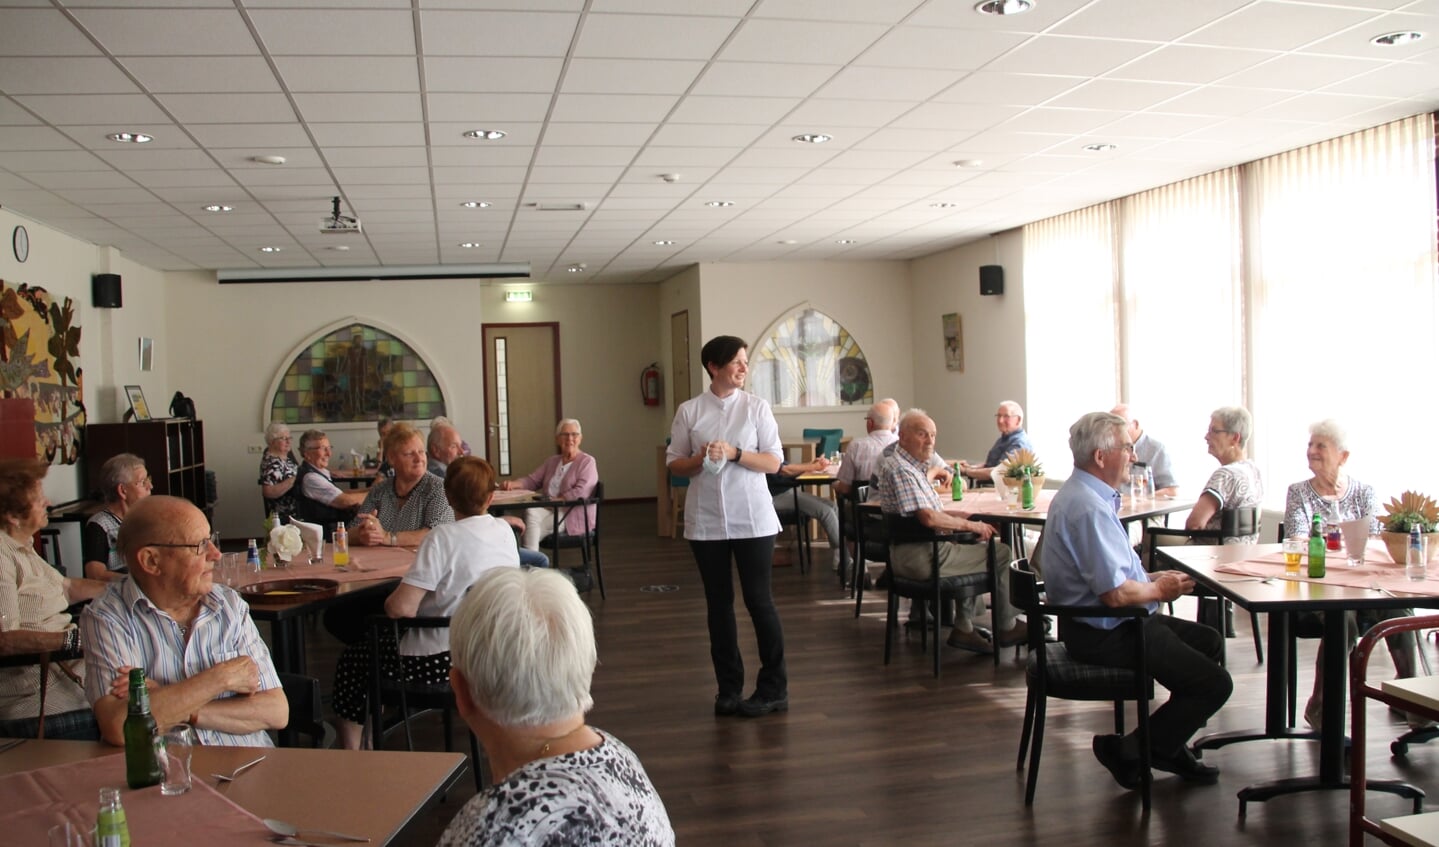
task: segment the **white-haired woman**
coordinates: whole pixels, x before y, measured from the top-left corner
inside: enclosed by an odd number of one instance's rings
[[[551,500],[578,500],[591,496],[599,480],[596,461],[593,456],[580,450],[583,436],[579,420],[563,419],[557,424],[555,437],[558,453],[550,457],[528,476],[502,483],[503,490],[524,489],[538,491]],[[521,545],[526,550],[538,550],[541,539],[556,531],[553,509],[533,508],[524,510]],[[597,518],[595,506],[589,505],[584,510],[572,509],[562,515],[561,533],[576,536],[584,536],[587,526],[594,527]]]
[[[1252,419],[1247,409],[1236,407],[1220,407],[1212,413],[1205,439],[1209,451],[1220,463],[1205,485],[1186,522],[1185,529],[1220,529],[1222,510],[1261,506],[1263,487],[1257,466],[1247,458],[1246,451],[1252,431]],[[1254,543],[1259,540],[1257,534],[1224,538],[1226,544]]]
[[[287,522],[294,509],[293,487],[298,473],[299,466],[291,450],[292,435],[288,426],[282,422],[273,421],[266,428],[264,435],[267,447],[261,458],[259,479],[266,513],[274,513],[282,524]]]
[[[1350,477],[1343,469],[1350,456],[1344,429],[1331,418],[1310,425],[1306,459],[1313,476],[1309,479],[1290,485],[1287,491],[1285,513],[1285,536],[1304,536],[1309,533],[1313,518],[1317,513],[1322,521],[1334,523],[1370,517],[1371,531],[1377,529],[1378,500],[1372,487]],[[1413,633],[1400,633],[1386,639],[1398,678],[1414,676],[1415,646]],[[1414,614],[1410,609],[1367,610],[1358,614],[1347,613],[1349,633],[1353,636],[1383,619]],[[1316,659],[1314,687],[1304,711],[1305,720],[1317,729],[1322,721],[1322,665],[1323,649],[1321,643]],[[1301,617],[1300,626],[1304,627],[1307,621]]]
[[[469,589],[450,625],[450,679],[459,712],[481,742],[493,773],[494,784],[468,802],[451,822],[440,841],[441,847],[522,844],[674,845],[675,838],[665,807],[635,754],[618,739],[586,724],[585,714],[593,705],[590,687],[597,656],[591,615],[568,581],[553,570],[501,568],[484,573]]]

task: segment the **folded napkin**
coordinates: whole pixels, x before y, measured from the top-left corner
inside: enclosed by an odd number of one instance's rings
[[[323,550],[323,530],[320,525],[296,520],[292,518],[289,523],[299,530],[303,548],[306,552],[306,556],[311,559],[321,557]]]

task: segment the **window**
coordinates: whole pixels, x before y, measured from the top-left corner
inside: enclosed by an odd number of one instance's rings
[[[411,420],[426,420],[446,414],[444,397],[432,370],[408,344],[373,326],[357,323],[340,327],[316,339],[303,348],[283,374],[271,401],[271,419],[293,425],[377,420],[382,416]]]
[[[779,408],[831,407],[845,405],[870,405],[874,402],[872,380],[868,364],[856,341],[838,322],[818,310],[805,306],[782,318],[750,355],[750,390]]]

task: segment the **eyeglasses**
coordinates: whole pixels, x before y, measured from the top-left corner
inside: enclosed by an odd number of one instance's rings
[[[205,556],[208,552],[212,540],[208,537],[198,542],[174,543],[151,542],[141,546],[182,549],[189,550],[199,557]]]
[[[1114,450],[1132,454],[1135,453],[1135,445],[1131,442],[1126,442],[1117,445],[1113,448]]]
[[[1230,434],[1231,431],[1220,429],[1209,428],[1206,433],[1210,435],[1225,434]]]
[[[562,438],[579,438],[581,435],[581,433],[575,432],[560,432],[557,437]]]

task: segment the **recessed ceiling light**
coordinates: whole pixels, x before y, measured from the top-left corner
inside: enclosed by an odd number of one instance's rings
[[[283,248],[276,246],[263,246],[259,248],[260,252],[267,253],[275,253],[280,252]]]
[[[936,202],[929,204],[931,206],[929,207],[943,209],[954,208],[959,205],[957,203],[949,202]]]
[[[229,205],[219,204],[211,204],[203,207],[203,210],[209,212],[228,212],[233,211],[234,207]]]
[[[109,140],[124,143],[136,143],[140,144],[152,142],[153,137],[147,134],[136,132],[117,132],[105,136]]]
[[[983,167],[983,160],[979,159],[964,159],[954,161],[953,164],[956,167],[969,169]]]
[[[844,245],[851,245],[857,243],[855,239],[846,239],[838,239],[834,242],[837,244]]]
[[[1397,46],[1413,42],[1419,40],[1423,37],[1422,33],[1415,31],[1399,31],[1385,34],[1372,38],[1370,43],[1381,46]]]
[[[975,5],[975,11],[981,14],[1001,16],[1019,14],[1026,12],[1033,8],[1034,3],[1030,0],[988,0]]]
[[[332,251],[343,252],[348,251],[352,248],[348,245],[330,245],[327,249]]]
[[[567,267],[566,271],[570,273],[579,273],[586,269],[586,264],[582,262],[573,264]]]
[[[257,163],[269,165],[284,165],[287,161],[286,157],[279,155],[260,155],[250,157],[250,160]]]
[[[476,129],[463,132],[463,137],[476,140],[483,140],[490,141],[499,140],[505,137],[507,133],[505,131],[497,130]]]
[[[1117,145],[1108,143],[1095,143],[1082,146],[1082,149],[1089,152],[1109,152],[1118,149]]]
[[[716,200],[714,201],[709,201],[705,203],[706,206],[715,208],[730,207],[735,205],[733,201],[721,200]]]
[[[482,244],[478,242],[467,241],[459,243],[458,246],[467,249],[473,249],[478,248],[482,246]]]
[[[491,207],[491,203],[487,201],[465,201],[459,204],[464,208],[477,209]]]
[[[793,141],[801,143],[814,144],[821,144],[833,140],[833,136],[820,133],[804,133],[792,137]]]
[[[798,241],[793,239],[786,239],[775,242],[782,245],[794,245],[798,243]]]
[[[675,245],[677,242],[673,240],[665,239],[657,240],[651,242],[656,246],[668,246]]]

